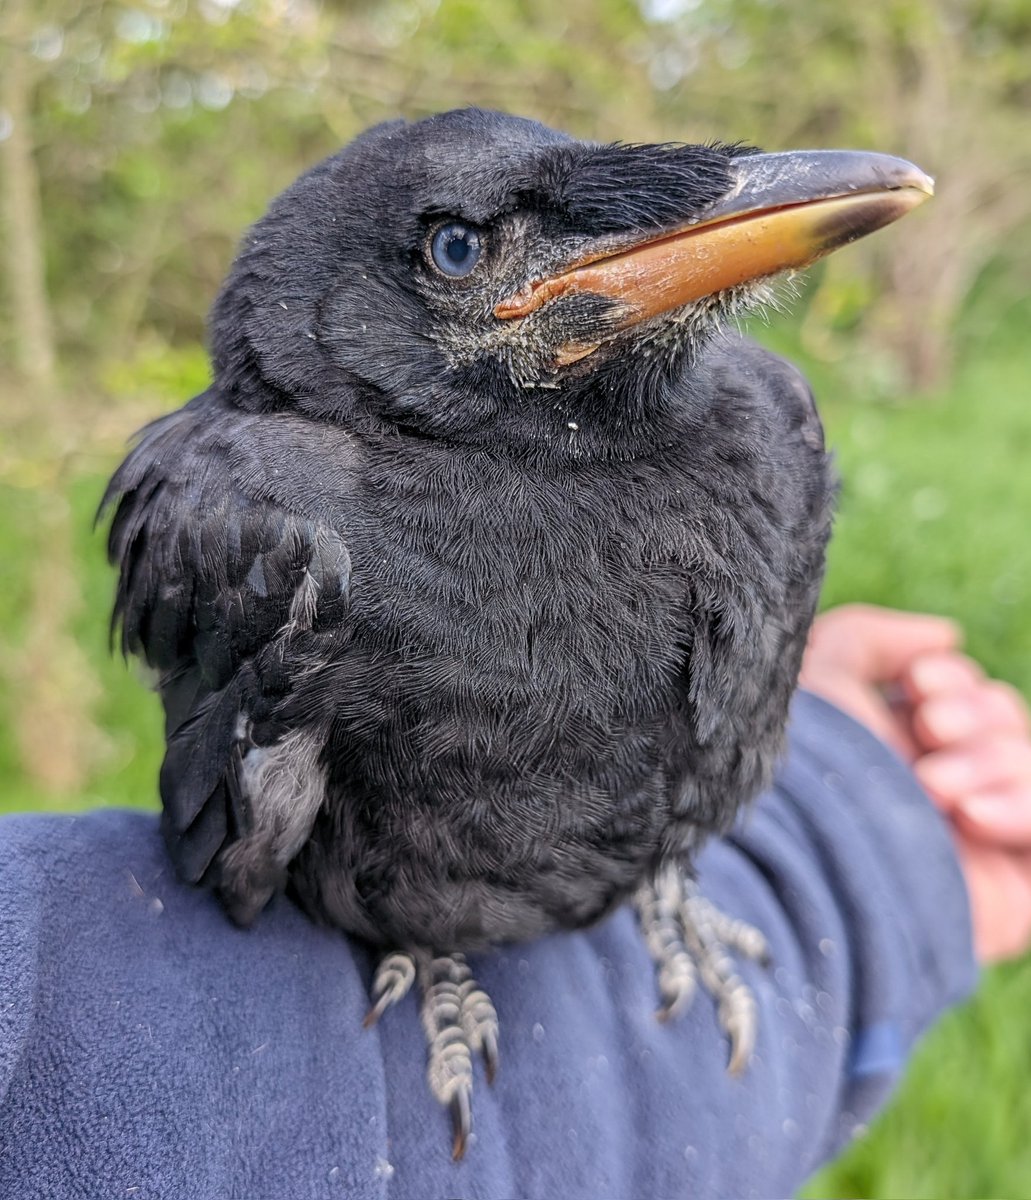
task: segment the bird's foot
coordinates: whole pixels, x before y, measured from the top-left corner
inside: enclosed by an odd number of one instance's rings
[[[640,888],[634,901],[648,948],[657,968],[657,979],[662,1002],[658,1016],[665,1021],[678,1016],[688,1008],[700,982],[717,999],[719,1024],[730,1039],[729,1073],[739,1075],[748,1064],[754,1048],[757,1029],[757,1008],[753,993],[736,972],[732,953],[765,964],[768,960],[767,943],[760,932],[746,923],[723,914],[699,893],[697,886],[673,865],[662,869],[653,882]]]
[[[474,1053],[482,1055],[488,1082],[492,1084],[498,1067],[498,1016],[489,997],[476,982],[463,955],[437,956],[421,951],[413,954],[398,952],[388,954],[379,962],[372,984],[373,1003],[365,1019],[366,1028],[375,1023],[387,1008],[402,1000],[418,977],[421,993],[421,1017],[428,1044],[428,1081],[434,1097],[450,1111],[453,1135],[452,1152],[455,1161],[463,1158],[472,1128],[471,1107]]]

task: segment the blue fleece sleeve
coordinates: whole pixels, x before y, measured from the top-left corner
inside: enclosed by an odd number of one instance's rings
[[[251,932],[233,928],[210,896],[175,882],[152,816],[107,810],[79,817],[24,816],[0,820],[0,1196],[152,1200],[488,1197],[729,1197],[787,1195],[876,1111],[896,1080],[912,1043],[943,1008],[968,993],[976,980],[965,891],[944,825],[905,767],[866,731],[814,696],[796,699],[789,753],[775,784],[731,837],[710,845],[699,864],[703,890],[719,907],[762,928],[772,947],[771,967],[741,966],[759,1001],[760,1031],[754,1061],[741,1079],[726,1074],[727,1046],[704,992],[680,1022],[658,1023],[652,966],[630,912],[623,910],[593,930],[500,949],[471,963],[501,1015],[503,1065],[493,1088],[479,1076],[474,1099],[475,1139],[463,1164],[450,1162],[447,1119],[426,1088],[423,1036],[412,996],[369,1031],[361,1030],[371,958],[364,948],[308,923],[288,901],[278,899]]]

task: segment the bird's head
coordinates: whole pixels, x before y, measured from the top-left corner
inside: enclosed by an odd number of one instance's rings
[[[349,416],[356,392],[396,422],[432,435],[487,437],[499,421],[513,414],[543,437],[564,399],[602,391],[633,407],[628,387],[655,396],[657,378],[675,379],[726,314],[761,295],[770,276],[798,268],[896,219],[931,193],[931,180],[904,160],[862,152],[820,151],[765,154],[741,146],[600,144],[577,141],[531,120],[466,108],[413,123],[393,122],[372,129],[298,180],[250,231],[214,311],[215,372],[243,403],[296,405],[323,415]]]

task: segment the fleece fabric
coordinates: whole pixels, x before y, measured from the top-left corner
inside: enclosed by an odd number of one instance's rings
[[[501,1015],[502,1062],[493,1088],[479,1074],[474,1099],[474,1139],[462,1164],[451,1162],[448,1118],[426,1088],[424,1039],[413,994],[368,1032],[362,1026],[374,954],[339,933],[315,927],[286,899],[278,899],[249,932],[232,927],[210,895],[177,883],[164,854],[154,814],[109,810],[73,817],[27,815],[0,820],[0,1196],[7,1200],[245,1200],[429,1200],[433,1198],[628,1198],[786,1196],[868,1122],[888,1095],[915,1040],[943,1009],[971,991],[975,977],[966,894],[944,824],[903,764],[863,728],[813,696],[797,697],[789,750],[775,784],[733,834],[708,846],[699,863],[702,889],[719,907],[762,928],[772,948],[772,964],[740,967],[758,999],[760,1027],[754,1060],[742,1078],[727,1074],[728,1046],[706,992],[678,1022],[657,1022],[654,971],[630,910],[622,910],[595,928],[499,949],[470,963]]]

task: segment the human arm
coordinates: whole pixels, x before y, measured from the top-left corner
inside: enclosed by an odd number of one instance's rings
[[[907,760],[928,793],[947,816],[970,897],[976,945],[980,960],[987,962],[1018,955],[1031,945],[1031,725],[1027,703],[1011,685],[987,677],[981,667],[958,649],[962,635],[956,624],[943,618],[856,604],[833,609],[816,619],[803,665],[801,684],[831,701],[866,725]]]
[[[232,927],[211,896],[175,882],[151,816],[103,811],[78,818],[24,817],[0,824],[0,1195],[105,1196],[136,1186],[144,1198],[208,1195],[263,1197],[589,1196],[789,1194],[879,1108],[903,1066],[911,1043],[944,1007],[965,995],[975,982],[966,901],[945,826],[905,766],[860,725],[813,696],[796,700],[788,756],[774,785],[732,837],[712,843],[699,862],[704,894],[722,909],[762,927],[772,949],[771,969],[742,965],[759,1003],[759,1042],[750,1070],[732,1080],[710,997],[701,992],[682,1021],[658,1023],[652,964],[628,909],[584,933],[557,935],[481,956],[473,966],[505,1020],[501,1070],[494,1088],[477,1088],[476,1142],[458,1167],[447,1156],[446,1119],[423,1086],[424,1048],[411,1001],[363,1032],[370,959],[362,945],[313,926],[282,898],[246,933]]]

